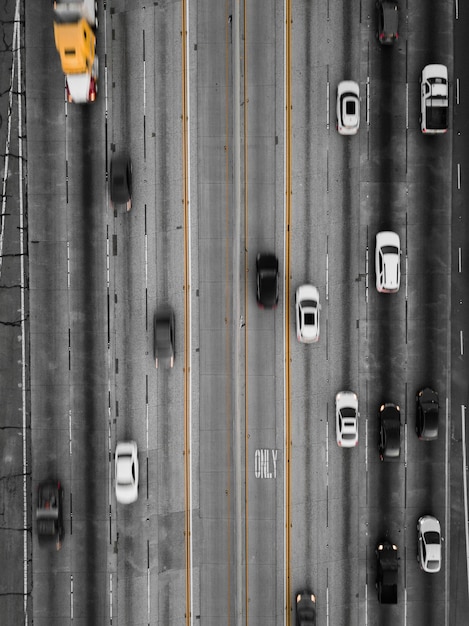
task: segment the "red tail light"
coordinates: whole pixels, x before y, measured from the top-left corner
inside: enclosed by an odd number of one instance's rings
[[[89,95],[88,100],[91,102],[95,101],[96,97],[96,87],[95,80],[93,77],[90,81]]]

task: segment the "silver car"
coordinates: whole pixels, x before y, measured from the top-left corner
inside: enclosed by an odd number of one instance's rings
[[[340,135],[354,135],[358,132],[360,120],[360,110],[359,87],[358,82],[346,80],[339,83],[337,91],[337,129]]]
[[[441,565],[441,530],[439,521],[434,517],[430,515],[426,515],[419,518],[417,526],[418,538],[418,550],[417,559],[422,570],[429,573],[436,573],[440,571]]]
[[[115,487],[116,499],[118,503],[128,504],[136,501],[138,497],[139,471],[138,454],[138,449],[135,441],[117,442],[115,453]]]

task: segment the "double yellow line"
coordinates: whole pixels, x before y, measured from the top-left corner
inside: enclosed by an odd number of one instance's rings
[[[292,610],[290,570],[291,548],[291,437],[290,402],[290,297],[290,252],[291,198],[292,194],[291,181],[291,152],[292,148],[291,135],[292,98],[291,93],[291,0],[285,0],[285,200],[285,325],[284,329],[285,343],[285,597],[286,623],[290,626]],[[188,236],[189,228],[189,135],[187,76],[187,11],[186,0],[181,2],[182,10],[182,126],[184,241],[184,282],[185,286],[184,303],[185,334],[184,339],[184,450],[185,488],[185,529],[184,533],[186,562],[186,626],[192,623],[191,546],[190,421],[190,271],[189,263],[190,257]],[[244,497],[245,509],[245,617],[247,626],[249,618],[248,522],[248,425],[247,352],[248,348],[246,336],[245,373],[245,493]],[[244,0],[244,105],[245,109],[244,128],[244,167],[245,241],[248,241],[248,222],[247,218],[248,202],[248,123],[247,110],[248,104],[246,35],[247,31],[246,17],[247,13],[246,0]],[[244,257],[245,267],[248,267],[248,252],[245,247]],[[247,317],[247,289],[245,289],[245,313]],[[228,104],[226,121],[228,126]],[[228,616],[232,612],[228,606]],[[247,326],[247,318],[245,324],[245,333]],[[228,136],[226,148],[228,151]]]
[[[285,323],[284,329],[285,343],[285,487],[285,576],[286,625],[290,626],[292,611],[292,595],[290,574],[291,550],[291,444],[290,391],[290,290],[291,210],[292,188],[291,172],[292,156],[292,103],[291,80],[291,29],[292,19],[291,0],[285,0],[285,137],[285,267],[284,271],[285,281],[284,315]]]

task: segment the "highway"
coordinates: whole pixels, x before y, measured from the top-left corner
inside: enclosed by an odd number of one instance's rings
[[[310,588],[317,596],[317,625],[462,625],[469,609],[466,432],[467,242],[465,176],[468,165],[463,107],[469,79],[464,61],[468,11],[450,3],[400,3],[400,38],[389,50],[377,44],[374,1],[313,3],[306,0],[223,2],[218,0],[146,3],[116,0],[99,3],[98,49],[100,76],[97,101],[87,105],[66,104],[63,75],[54,42],[51,8],[44,3],[27,3],[25,25],[29,305],[28,320],[30,429],[18,425],[28,446],[14,451],[29,467],[27,595],[19,590],[22,606],[3,599],[9,622],[29,624],[204,624],[294,624],[296,592]],[[450,71],[450,132],[440,137],[423,137],[419,123],[419,75],[424,64],[445,63]],[[60,552],[38,546],[34,514],[37,485],[47,478],[59,479],[64,487],[65,538]],[[379,294],[375,287],[375,235],[380,230],[395,230],[401,237],[401,286],[398,294]],[[130,506],[115,502],[114,452],[117,441],[136,440],[140,464],[139,499]],[[316,345],[299,344],[295,330],[295,289],[306,282],[319,287],[322,333]],[[398,605],[380,606],[375,594],[376,544],[386,536],[399,547]],[[442,524],[443,560],[440,574],[421,573],[417,560],[417,518],[431,512]],[[347,450],[337,447],[334,397],[343,388],[359,394],[359,447]],[[348,78],[360,84],[361,116],[358,136],[345,138],[335,131],[337,83]],[[382,463],[378,455],[378,409],[386,401],[401,408],[401,456],[397,463]],[[153,315],[167,304],[176,312],[174,370],[154,369]],[[256,305],[256,255],[274,251],[280,262],[280,300],[274,312]],[[436,442],[420,442],[415,434],[415,394],[426,385],[439,390],[440,432]],[[132,210],[109,205],[109,167],[112,153],[128,150],[133,166]],[[0,374],[3,386],[17,380],[4,361]],[[9,317],[17,302],[0,301]]]

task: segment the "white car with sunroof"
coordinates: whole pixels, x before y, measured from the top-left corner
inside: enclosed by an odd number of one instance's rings
[[[336,439],[339,447],[354,447],[358,445],[358,399],[357,394],[351,391],[341,391],[336,394],[335,402],[336,408]]]

